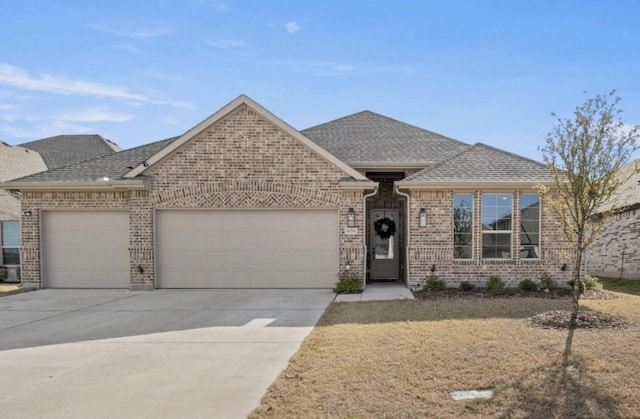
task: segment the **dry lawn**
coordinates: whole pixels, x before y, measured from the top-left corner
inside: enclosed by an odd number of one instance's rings
[[[0,296],[13,294],[17,293],[22,292],[22,289],[19,285],[11,284],[0,283]]]
[[[570,300],[523,298],[479,300],[394,301],[350,303],[333,303],[281,375],[272,385],[251,418],[327,417],[368,418],[453,417],[540,418],[640,418],[640,297],[620,294],[620,298],[604,300],[582,300],[583,307],[622,316],[633,324],[624,330],[551,330],[532,327],[526,319],[543,311],[570,309]],[[450,390],[489,389],[496,391],[492,400],[453,401],[449,394]]]

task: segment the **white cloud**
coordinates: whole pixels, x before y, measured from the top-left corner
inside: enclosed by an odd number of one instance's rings
[[[221,49],[243,48],[247,47],[246,42],[241,40],[218,40],[214,41],[208,40],[203,41],[209,45]]]
[[[61,77],[52,76],[44,74],[43,75],[33,76],[28,73],[8,64],[0,64],[0,82],[12,86],[28,90],[42,91],[66,95],[77,95],[120,98],[140,102],[149,102],[148,98],[142,95],[133,93],[122,87],[78,80],[71,80]]]
[[[297,23],[292,21],[285,24],[285,29],[286,27],[287,32],[291,33],[295,33],[299,31],[301,28],[301,26]]]
[[[110,112],[102,108],[95,108],[91,109],[88,109],[84,111],[76,113],[59,114],[55,119],[62,121],[77,122],[121,122],[128,121],[134,117],[132,115]]]
[[[102,23],[92,23],[87,25],[90,28],[98,32],[115,35],[119,37],[140,40],[150,40],[167,34],[172,31],[167,27],[143,28],[138,28],[124,27],[121,25],[115,26]]]

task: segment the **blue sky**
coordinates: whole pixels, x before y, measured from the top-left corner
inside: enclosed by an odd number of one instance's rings
[[[622,98],[623,118],[630,125],[640,124],[640,1],[609,1],[234,1],[230,0],[138,1],[55,1],[3,0],[0,30],[0,140],[15,144],[64,133],[98,133],[127,148],[181,134],[244,92],[298,130],[367,109],[470,143],[481,142],[540,160],[539,147],[554,123],[551,112],[567,117],[585,98],[585,90],[592,96],[615,89]]]

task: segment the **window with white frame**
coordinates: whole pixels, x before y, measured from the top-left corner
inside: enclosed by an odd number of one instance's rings
[[[453,229],[454,259],[469,259],[473,257],[473,194],[454,194],[453,199]]]
[[[20,265],[20,227],[18,221],[2,221],[0,224],[0,265]]]
[[[520,259],[535,259],[540,257],[540,198],[538,194],[522,194],[520,201]]]
[[[513,208],[513,194],[488,193],[482,195],[481,211],[482,223],[482,255],[483,259],[512,259],[512,230]]]

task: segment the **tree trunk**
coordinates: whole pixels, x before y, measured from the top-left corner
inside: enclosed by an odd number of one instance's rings
[[[583,249],[583,234],[584,233],[580,232],[577,237],[576,256],[576,260],[574,272],[573,297],[573,308],[570,326],[571,328],[575,328],[575,323],[579,310],[579,301],[583,288],[581,272],[582,265]]]

